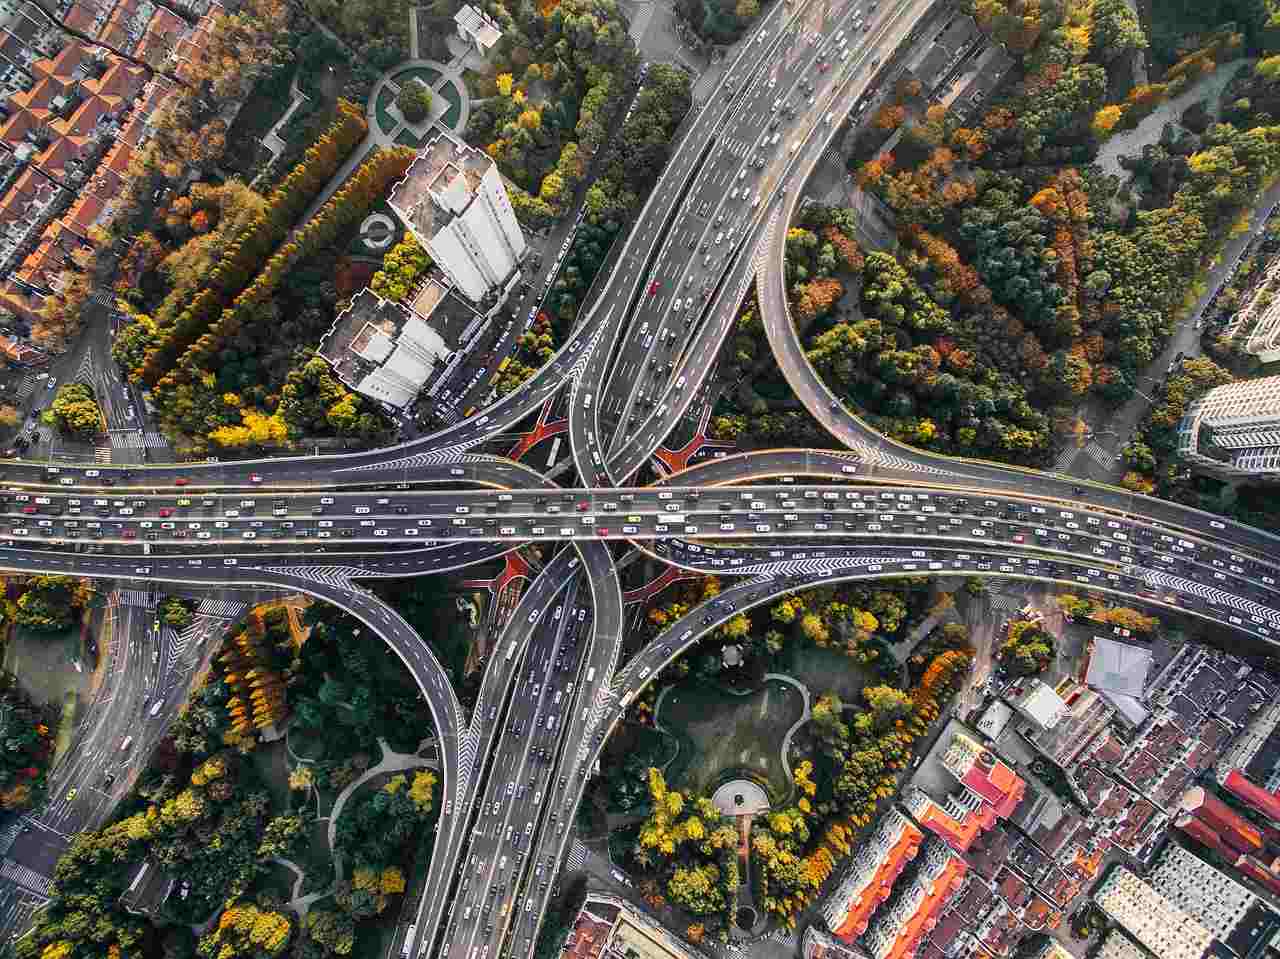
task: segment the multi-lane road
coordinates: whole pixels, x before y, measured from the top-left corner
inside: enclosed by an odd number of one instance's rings
[[[430,707],[442,754],[441,820],[425,888],[392,947],[398,954],[483,959],[530,953],[589,769],[629,702],[665,665],[737,612],[803,586],[846,579],[947,573],[1058,581],[1208,618],[1263,643],[1280,639],[1280,539],[1173,503],[995,464],[941,458],[885,441],[831,397],[805,361],[787,313],[779,250],[812,164],[906,39],[934,12],[930,0],[791,0],[768,11],[709,97],[683,125],[669,162],[572,339],[525,385],[463,423],[406,444],[349,455],[119,468],[12,462],[0,465],[0,569],[81,574],[140,585],[157,581],[297,589],[337,604],[387,641],[410,670]],[[755,278],[772,347],[797,394],[847,451],[772,450],[714,460],[670,476],[654,487],[614,485],[636,474],[700,395],[751,279]],[[396,612],[359,585],[360,579],[439,573],[482,562],[533,540],[557,550],[512,613],[486,669],[475,711],[466,715],[431,649]],[[629,546],[688,569],[735,575],[718,598],[693,609],[620,668],[624,609],[613,551]],[[535,470],[480,449],[568,388],[571,448],[582,486],[563,490]],[[112,735],[158,697],[138,689],[99,720]],[[102,749],[79,756],[82,784],[101,776]]]

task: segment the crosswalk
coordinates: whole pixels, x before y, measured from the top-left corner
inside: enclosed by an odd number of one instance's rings
[[[1005,613],[1015,613],[1021,608],[1022,604],[1016,597],[1012,597],[995,591],[988,588],[991,605],[995,609]]]
[[[8,824],[0,834],[0,853],[7,853],[12,846],[20,832],[25,822],[25,817],[18,817]]]
[[[1110,471],[1114,469],[1116,464],[1117,458],[1116,454],[1104,448],[1095,441],[1091,441],[1084,449],[1085,453],[1096,463],[1105,470]]]
[[[150,591],[131,589],[120,589],[115,591],[114,597],[117,604],[144,608],[151,608],[152,604]]]
[[[202,599],[196,610],[197,615],[216,617],[228,619],[239,619],[247,608],[246,604],[234,601],[214,599]]]
[[[1075,446],[1074,443],[1069,443],[1065,449],[1059,454],[1054,467],[1055,471],[1061,473],[1066,471],[1070,466],[1079,452],[1079,447]]]
[[[135,430],[109,432],[109,437],[112,448],[118,450],[138,449],[145,448],[149,449],[168,450],[167,440],[156,431],[148,430],[141,435]]]
[[[108,446],[95,446],[94,454],[96,462],[102,464],[110,464],[112,461],[112,449]]]
[[[0,878],[7,879],[13,882],[26,891],[46,897],[52,881],[50,877],[45,876],[15,861],[6,858],[0,861]]]
[[[33,375],[28,372],[23,378],[16,388],[14,395],[14,399],[17,404],[25,402],[34,392],[36,387],[37,381]]]
[[[589,850],[582,842],[575,838],[572,842],[566,858],[566,868],[570,870],[577,870],[583,868],[586,863]]]
[[[838,173],[844,173],[847,168],[846,160],[842,154],[832,146],[828,146],[823,152],[822,157],[824,162]]]

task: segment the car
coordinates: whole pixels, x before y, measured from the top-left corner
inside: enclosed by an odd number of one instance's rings
[[[258,484],[262,482],[262,476],[259,474],[253,473],[249,475],[249,480],[251,483]]]
[[[78,792],[78,787],[72,787],[66,795],[66,801],[70,802],[74,799]]]
[[[661,285],[660,281],[655,280],[650,283],[649,292],[649,296],[655,296],[660,289]]]
[[[185,486],[189,485],[190,481],[188,478],[178,478],[174,480],[174,486]]]

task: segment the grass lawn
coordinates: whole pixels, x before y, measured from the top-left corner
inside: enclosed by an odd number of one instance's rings
[[[304,893],[317,891],[326,888],[333,881],[334,875],[331,858],[327,842],[327,822],[315,821],[310,824],[310,834],[311,840],[306,850],[296,861],[305,874],[303,889]]]
[[[274,863],[266,863],[266,873],[256,886],[257,892],[268,892],[286,902],[292,899],[292,894],[296,876],[292,871],[281,865]]]
[[[290,791],[288,787],[288,762],[284,738],[272,743],[259,745],[250,755],[256,771],[271,794],[275,808],[281,810],[288,809],[292,805]]]
[[[243,173],[255,172],[271,154],[259,141],[275,123],[279,121],[292,102],[289,94],[289,76],[265,78],[255,85],[235,119],[226,137],[227,150],[222,164],[227,168]]]
[[[389,133],[396,127],[396,121],[390,114],[388,109],[394,101],[394,95],[388,87],[384,86],[379,92],[375,104],[375,112],[377,123],[384,133]]]
[[[657,719],[661,725],[683,732],[693,744],[694,754],[679,774],[679,781],[671,785],[701,791],[711,788],[724,770],[744,766],[765,777],[775,795],[784,796],[791,786],[781,762],[780,751],[783,735],[802,716],[803,704],[799,692],[785,683],[769,682],[748,696],[733,696],[690,681],[680,684],[664,697]]]
[[[81,631],[78,623],[69,629],[59,632],[42,632],[16,626],[4,651],[4,667],[16,675],[22,688],[28,692],[36,703],[51,703],[61,710],[68,697],[86,693],[95,664],[82,654],[80,639]],[[105,647],[108,638],[105,634],[99,642]],[[75,663],[80,663],[81,671],[77,672]]]
[[[437,93],[448,101],[450,105],[440,120],[444,125],[452,128],[456,127],[461,115],[461,95],[452,82],[444,85]]]
[[[812,701],[825,694],[836,693],[846,703],[856,703],[863,688],[881,681],[875,673],[866,669],[848,657],[834,650],[815,647],[807,645],[795,652],[791,665],[786,671],[809,689]]]
[[[426,67],[414,67],[395,73],[392,78],[401,87],[405,82],[416,78],[430,88],[442,75],[439,71]]]

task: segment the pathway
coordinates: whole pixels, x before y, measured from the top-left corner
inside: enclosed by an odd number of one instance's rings
[[[462,74],[466,62],[465,58],[456,58],[447,64],[434,60],[414,57],[399,64],[384,74],[375,85],[366,106],[366,117],[369,124],[370,135],[381,147],[392,148],[401,133],[408,131],[421,142],[430,137],[434,129],[460,136],[466,128],[471,108],[471,97]],[[379,122],[377,103],[384,89],[389,90],[393,97],[400,92],[401,84],[394,77],[412,69],[428,69],[441,75],[430,85],[433,101],[431,119],[420,124],[410,124],[396,111],[390,112],[395,125],[389,130],[384,130]],[[453,106],[441,91],[451,85],[460,97],[460,109],[456,121],[450,125],[443,123],[443,117]],[[410,21],[416,23],[416,16]]]
[[[803,708],[802,714],[784,735],[780,749],[782,766],[790,780],[792,776],[792,771],[788,761],[790,745],[793,737],[799,730],[811,717],[811,700],[807,686],[796,679],[786,674],[766,673],[763,678],[765,681],[774,680],[790,685],[796,688],[802,698]]]
[[[262,138],[262,143],[273,155],[273,160],[286,150],[286,143],[279,135],[278,131],[286,125],[300,106],[309,99],[297,86],[296,77],[291,88],[292,102],[280,119],[272,126]]]
[[[367,769],[364,773],[342,790],[336,799],[330,812],[327,825],[327,840],[334,866],[336,880],[340,881],[344,875],[342,855],[335,850],[336,827],[346,802],[359,787],[379,774],[391,772],[397,772],[426,767],[438,769],[438,763],[415,754],[405,754],[392,751],[385,740],[379,739],[379,745],[382,751],[382,757],[379,763]]]

